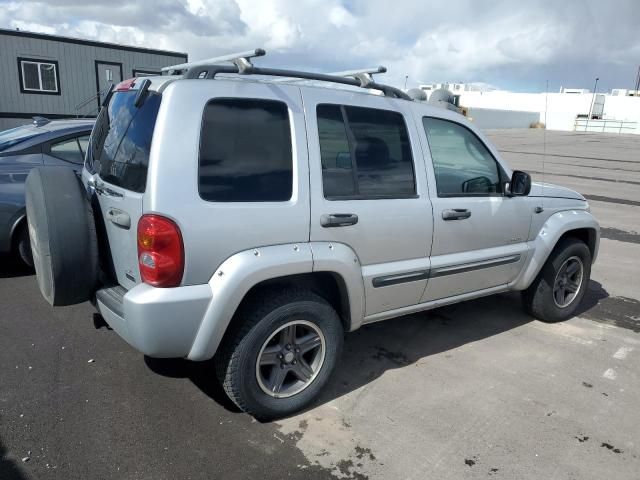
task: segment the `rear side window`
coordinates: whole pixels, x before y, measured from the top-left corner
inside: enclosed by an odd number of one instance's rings
[[[290,124],[287,104],[278,101],[250,99],[217,99],[209,102],[205,108],[202,126],[200,145],[199,174],[199,194],[205,200],[215,202],[249,202],[288,201],[292,195],[292,149]]]
[[[81,137],[76,137],[52,144],[51,147],[51,154],[66,161],[78,164],[82,164],[84,160],[84,153],[81,147],[80,141],[81,139],[86,142],[88,140],[88,136]]]
[[[102,109],[96,121],[91,139],[90,152],[91,170],[98,173],[104,181],[126,189],[141,193],[145,190],[151,143],[161,99],[159,94],[149,92],[145,100],[139,107],[135,107],[136,90],[126,92],[118,92],[114,94],[107,108]]]
[[[403,117],[400,113],[386,110],[358,107],[322,104],[317,106],[318,128],[322,166],[324,196],[328,199],[364,199],[387,198],[407,198],[415,196],[416,191],[414,170],[409,137]]]

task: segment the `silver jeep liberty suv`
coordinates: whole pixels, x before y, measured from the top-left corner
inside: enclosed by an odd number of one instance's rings
[[[532,184],[528,174],[511,170],[485,136],[462,115],[413,100],[402,91],[374,81],[369,70],[326,75],[253,66],[249,58],[265,54],[258,50],[205,61],[168,67],[167,75],[131,79],[116,86],[107,96],[93,130],[81,179],[70,169],[35,168],[27,179],[27,217],[37,276],[42,295],[54,306],[93,301],[108,324],[132,346],[150,357],[178,357],[199,361],[214,358],[216,374],[229,397],[243,410],[261,419],[277,418],[299,410],[316,398],[339,360],[345,332],[358,329],[361,325],[499,292],[520,290],[526,310],[537,319],[553,322],[571,317],[585,293],[599,245],[599,227],[582,195],[560,186]]]

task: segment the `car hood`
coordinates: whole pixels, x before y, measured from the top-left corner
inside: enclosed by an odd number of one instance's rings
[[[536,182],[532,182],[530,196],[557,198],[565,198],[586,201],[585,197],[579,193],[568,188],[548,183]]]

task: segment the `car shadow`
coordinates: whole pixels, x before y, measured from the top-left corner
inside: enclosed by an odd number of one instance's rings
[[[160,375],[171,378],[187,378],[205,394],[227,410],[233,412],[239,413],[240,409],[230,400],[217,380],[213,359],[201,362],[195,362],[183,359],[172,359],[152,358],[145,355],[144,360],[149,369]]]
[[[317,401],[308,408],[311,409],[345,395],[374,381],[389,370],[407,367],[427,357],[441,353],[512,330],[535,320],[523,310],[519,292],[510,292],[460,303],[364,326],[355,332],[346,335],[343,354],[330,381]],[[234,412],[240,411],[228,398],[216,379],[213,361],[195,362],[178,359],[156,359],[145,357],[146,364],[154,373],[175,378],[188,378],[207,395],[228,410]],[[598,282],[591,281],[590,287],[581,305],[577,315],[588,311],[609,295]]]
[[[16,461],[8,455],[8,452],[2,441],[0,437],[0,479],[5,480],[26,480],[27,478],[20,469]]]
[[[32,275],[36,274],[33,268],[26,266],[21,260],[10,254],[0,254],[0,278],[12,278]]]

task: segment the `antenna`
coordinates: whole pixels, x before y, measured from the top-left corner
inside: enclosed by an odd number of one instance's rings
[[[545,109],[544,118],[543,141],[543,156],[542,175],[543,177],[541,193],[542,197],[542,210],[544,210],[544,199],[545,177],[545,173],[546,151],[546,141],[547,121],[548,99],[549,82],[550,81],[546,80],[545,97]]]

